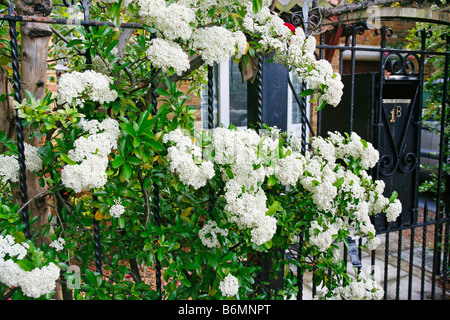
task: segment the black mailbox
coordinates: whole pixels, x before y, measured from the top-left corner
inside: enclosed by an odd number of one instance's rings
[[[418,194],[420,150],[421,88],[419,78],[414,76],[392,76],[386,79],[380,79],[380,73],[365,73],[354,75],[354,95],[352,108],[352,75],[343,75],[344,91],[340,104],[335,108],[327,106],[322,110],[321,119],[321,134],[326,137],[328,131],[349,132],[353,131],[372,144],[380,152],[380,159],[377,165],[370,173],[374,179],[383,180],[386,184],[384,196],[389,197],[395,189],[398,193],[398,197],[402,204],[402,214],[393,224],[400,226],[409,225],[414,222],[418,205]],[[375,223],[377,230],[385,230],[388,226],[383,213],[376,218]]]

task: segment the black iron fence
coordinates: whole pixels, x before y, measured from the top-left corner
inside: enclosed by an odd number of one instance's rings
[[[385,26],[375,31],[379,38],[379,46],[361,46],[358,42],[358,37],[364,35],[365,29],[359,24],[346,25],[343,34],[345,45],[334,45],[324,44],[324,34],[320,36],[317,57],[323,59],[326,51],[334,50],[339,53],[339,72],[344,73],[344,52],[350,52],[347,74],[343,75],[344,93],[341,103],[335,108],[326,108],[318,112],[317,135],[326,135],[328,131],[355,132],[375,146],[380,152],[380,161],[371,173],[374,178],[384,180],[387,194],[397,189],[404,208],[400,217],[395,223],[388,223],[382,214],[373,221],[382,243],[376,250],[367,253],[343,247],[345,262],[349,259],[358,272],[363,269],[384,284],[385,299],[447,299],[449,247],[448,229],[449,213],[449,173],[445,168],[449,144],[448,135],[444,134],[449,122],[446,118],[448,93],[449,63],[449,34],[443,36],[443,42],[447,44],[446,49],[440,52],[428,51],[425,45],[427,37],[433,35],[427,30],[419,30],[416,35],[421,45],[420,51],[386,48],[386,38],[393,36],[393,31]],[[422,117],[424,84],[426,80],[424,69],[425,61],[431,56],[441,55],[445,62],[439,129],[436,137],[439,141],[439,148],[433,156],[438,162],[435,177],[437,181],[437,191],[429,198],[419,193],[421,162],[421,130],[423,121]],[[359,52],[371,53],[379,56],[377,69],[358,73],[356,66],[356,57]],[[302,109],[302,133],[308,125],[314,135],[310,121],[305,115],[305,100],[297,102]],[[317,288],[309,285],[301,278],[302,287],[298,298],[306,298],[303,288],[308,288],[315,296]],[[307,145],[306,138],[302,135],[303,145]],[[295,89],[289,81],[290,89]]]
[[[425,30],[419,32],[417,36],[422,45],[419,51],[386,48],[386,38],[392,35],[392,30],[383,27],[376,31],[380,39],[379,47],[365,47],[357,45],[357,38],[365,32],[361,25],[352,24],[345,27],[345,45],[325,45],[323,33],[317,46],[317,57],[323,59],[327,50],[339,51],[339,72],[343,74],[343,57],[345,52],[350,52],[350,72],[343,78],[346,84],[343,102],[334,110],[339,110],[339,119],[331,107],[317,113],[317,128],[312,125],[306,111],[306,99],[298,96],[290,78],[286,84],[294,93],[294,98],[300,107],[301,115],[301,134],[303,150],[308,148],[307,126],[311,135],[324,135],[328,130],[355,131],[372,143],[380,150],[380,162],[372,173],[373,178],[385,180],[388,193],[390,188],[403,190],[400,195],[405,205],[402,215],[398,222],[387,224],[382,216],[375,223],[378,235],[383,238],[383,244],[376,250],[369,252],[344,248],[345,262],[349,259],[358,271],[368,267],[371,275],[378,278],[384,285],[385,299],[446,299],[449,250],[449,197],[450,183],[449,172],[444,172],[443,164],[449,162],[445,156],[449,144],[448,137],[443,134],[448,124],[446,117],[450,53],[448,44],[446,52],[427,51],[425,40],[431,34]],[[425,78],[424,67],[426,57],[432,55],[443,56],[445,60],[445,70],[443,80],[443,94],[440,121],[437,179],[437,191],[432,202],[421,203],[421,197],[418,191],[419,181],[421,141],[420,131],[422,122],[423,92]],[[90,1],[83,0],[84,20],[58,19],[47,17],[20,16],[15,14],[15,2],[11,0],[7,14],[0,14],[0,20],[9,22],[14,99],[20,103],[20,72],[16,26],[18,22],[33,22],[66,25],[79,24],[87,29],[104,25],[115,27],[114,23],[89,20]],[[17,114],[16,119],[20,172],[21,203],[25,205],[21,212],[25,229],[25,237],[30,238],[29,217],[24,155],[24,139],[21,119]],[[379,54],[378,70],[362,75],[356,72],[356,56],[358,52],[370,52]],[[256,99],[256,127],[260,129],[263,122],[263,103],[262,58],[258,63],[258,74],[255,81]],[[308,274],[297,274],[300,289],[297,299],[309,299],[315,295],[317,289],[307,278]],[[94,217],[94,235],[97,272],[102,273],[102,258],[99,223]],[[208,127],[213,128],[213,71],[208,67]],[[159,225],[159,192],[156,184],[153,205],[155,223]],[[161,293],[161,267],[156,258],[156,278],[157,290]],[[119,28],[143,28],[138,23],[121,24]],[[156,94],[152,92],[152,103],[156,106]],[[86,61],[88,66],[91,60],[87,49]],[[311,288],[311,297],[306,292],[307,288]],[[450,37],[446,34],[447,45]],[[400,128],[392,126],[399,124]]]

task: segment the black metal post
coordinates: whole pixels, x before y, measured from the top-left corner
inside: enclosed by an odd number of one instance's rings
[[[211,130],[214,128],[214,67],[210,65],[207,66],[208,96],[208,110],[207,108],[208,114],[207,113],[208,120],[208,129]],[[209,212],[210,216],[214,221],[213,210],[215,205],[215,201],[214,190],[211,185],[209,192]]]
[[[22,205],[28,202],[27,186],[24,144],[24,135],[22,121],[18,114],[18,110],[16,108],[16,124],[17,132],[19,171],[19,179],[21,198]],[[20,103],[22,102],[20,81],[18,49],[16,24],[16,20],[9,20],[11,54],[11,58],[13,73],[13,80],[14,100]],[[24,226],[24,234],[27,239],[31,238],[30,231],[28,204],[22,209],[22,219]],[[10,0],[8,10],[10,15],[14,16],[15,5],[14,0]]]
[[[263,64],[264,56],[261,54],[259,54],[258,59],[258,64],[256,80],[257,92],[257,128],[258,132],[261,128],[262,130],[263,116]]]
[[[155,181],[153,184],[153,191],[154,221],[155,225],[159,227],[160,225],[160,201],[159,186]],[[162,300],[162,283],[161,279],[162,275],[161,267],[161,263],[155,254],[155,274],[157,291],[159,300]],[[153,107],[152,114],[153,117],[156,117],[157,113],[157,97],[154,84],[152,83],[150,88],[151,92],[151,99]],[[154,163],[154,167],[158,165],[157,163]]]
[[[436,220],[437,220],[444,216],[442,210],[441,201],[442,194],[443,166],[444,162],[448,159],[444,159],[445,153],[447,150],[446,143],[449,144],[445,137],[446,123],[446,117],[447,91],[449,72],[449,58],[450,36],[446,35],[445,37],[446,43],[446,51],[444,67],[443,92],[441,112],[440,137],[439,156],[439,162],[437,178],[436,207]],[[435,251],[433,264],[432,285],[432,298],[434,301],[435,295],[436,276],[442,272],[441,267],[441,254],[442,250],[439,244],[441,240],[439,236],[443,234],[443,224],[436,224],[435,231],[434,249]],[[425,46],[424,42],[422,46]]]

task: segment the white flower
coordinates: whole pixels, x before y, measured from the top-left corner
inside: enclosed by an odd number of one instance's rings
[[[58,266],[53,263],[48,264],[50,265],[40,268],[36,268],[31,271],[25,272],[21,275],[21,278],[18,286],[20,286],[24,294],[30,297],[37,298],[45,294],[50,293],[55,289],[56,285],[56,281],[60,274],[60,270]]]
[[[2,181],[18,182],[19,178],[19,162],[16,156],[14,156],[0,155],[0,177]]]
[[[15,182],[19,182],[19,164],[18,157],[14,155],[15,156],[0,155],[0,180]],[[25,167],[27,171],[36,172],[42,170],[42,160],[38,152],[38,148],[31,145],[25,142],[24,145]]]
[[[203,59],[207,65],[213,65],[215,62],[218,63],[226,61],[236,53],[236,40],[231,31],[219,26],[212,26],[214,27],[200,28],[195,30],[192,35],[191,41],[191,49],[198,50]]]
[[[389,204],[385,211],[386,213],[386,218],[388,222],[392,222],[396,220],[399,215],[401,214],[402,210],[402,205],[399,199],[395,199],[394,202]]]
[[[174,41],[180,39],[185,41],[189,39],[192,33],[193,29],[190,24],[195,22],[196,18],[195,12],[191,8],[177,3],[173,3],[168,6],[166,6],[164,1],[146,0],[139,0],[140,8],[139,12],[144,22],[149,25],[157,29],[160,36],[166,40]]]
[[[87,156],[80,164],[70,165],[66,165],[61,171],[61,181],[65,187],[73,190],[78,193],[85,190],[89,190],[95,188],[101,188],[107,183],[107,176],[106,171],[108,163],[108,159],[103,157],[91,154]]]
[[[80,163],[67,165],[61,170],[61,181],[66,187],[78,192],[85,190],[89,190],[93,188],[99,188],[105,185],[107,181],[107,176],[106,171],[108,164],[108,157],[112,150],[116,148],[117,144],[117,140],[120,136],[120,129],[117,121],[111,118],[106,118],[101,123],[97,120],[83,121],[79,124],[84,130],[90,133],[89,137],[82,136],[75,140],[74,145],[74,149],[68,151],[68,155],[71,160]]]
[[[246,37],[244,33],[240,31],[237,31],[233,33],[233,34],[236,44],[236,51],[235,58],[238,59],[239,59],[246,53],[248,44]]]
[[[24,144],[25,164],[26,169],[30,171],[35,172],[40,171],[42,168],[42,160],[38,152],[38,148],[31,145],[25,142]]]
[[[313,150],[322,157],[326,160],[331,163],[334,163],[336,159],[335,156],[335,148],[332,142],[328,141],[321,137],[315,137],[312,139],[312,143],[311,145]]]
[[[59,237],[59,238],[55,240],[49,244],[49,247],[55,248],[56,251],[62,251],[64,249],[65,241],[63,238]]]
[[[239,284],[238,279],[234,276],[230,274],[229,274],[220,282],[219,287],[220,292],[221,290],[222,295],[226,297],[230,297],[235,296],[238,292],[239,288]]]
[[[274,172],[276,177],[280,183],[286,186],[294,186],[298,183],[299,178],[303,173],[303,167],[305,162],[303,157],[296,157],[291,155],[284,158],[278,160]]]
[[[26,243],[16,243],[12,235],[7,235],[5,236],[0,236],[0,260],[2,260],[7,256],[11,257],[15,257],[19,260],[23,259],[26,256],[29,245]]]
[[[228,230],[222,229],[218,227],[216,222],[211,220],[209,220],[198,233],[199,236],[203,245],[208,247],[209,248],[217,247],[219,244],[217,234],[224,236],[224,237],[228,235]]]
[[[352,279],[348,285],[343,287],[339,287],[337,294],[341,296],[339,297],[344,300],[377,300],[381,299],[384,294],[383,290],[376,282],[369,278],[367,278],[362,272],[358,274],[357,279]]]
[[[120,199],[115,199],[114,203],[115,204],[110,207],[109,212],[111,217],[118,218],[125,212],[125,208],[122,204]]]
[[[179,129],[177,129],[164,136],[163,141],[166,143],[171,142],[176,144],[168,148],[168,157],[170,165],[170,170],[177,175],[181,182],[191,186],[195,189],[205,186],[207,181],[212,178],[215,174],[213,162],[202,160],[202,153],[201,148],[197,146],[192,142],[191,138],[183,134],[183,132]]]
[[[56,281],[60,274],[60,268],[53,263],[41,268],[36,268],[30,271],[24,271],[15,261],[9,258],[15,257],[19,260],[23,259],[27,253],[29,245],[25,243],[15,243],[14,239],[11,235],[7,235],[4,237],[0,235],[0,282],[9,287],[20,287],[26,296],[34,298],[38,298],[43,295],[51,292],[55,289]]]
[[[324,230],[323,226],[318,225],[317,221],[312,221],[311,228],[310,226],[309,232],[310,238],[309,240],[311,245],[317,246],[319,251],[322,252],[326,251],[330,246],[331,245],[333,240],[332,236],[333,234],[333,230],[331,229]]]
[[[265,215],[261,215],[258,220],[258,222],[254,224],[254,226],[251,231],[251,240],[254,244],[258,245],[262,245],[267,242],[271,240],[276,232],[277,225],[277,221],[274,217]]]
[[[368,250],[375,250],[379,245],[381,241],[380,238],[376,237],[369,239],[365,244],[365,248]]]
[[[181,74],[188,69],[190,65],[188,56],[178,44],[174,42],[158,38],[156,38],[151,40],[149,48],[147,50],[147,55],[151,63],[155,66],[159,68],[165,73],[169,73],[172,69],[177,74]]]
[[[101,104],[113,101],[117,98],[117,92],[109,87],[113,84],[113,80],[104,74],[98,73],[92,70],[88,70],[83,72],[79,72],[75,71],[70,73],[66,73],[61,76],[58,81],[58,101],[61,103],[66,103],[80,105],[86,100],[98,102]]]

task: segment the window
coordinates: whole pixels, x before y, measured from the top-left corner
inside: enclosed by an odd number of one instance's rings
[[[232,124],[238,128],[243,129],[247,128],[247,83],[242,82],[241,74],[238,64],[231,59],[230,61],[214,66],[214,125],[217,126],[221,123],[225,128]],[[302,114],[299,105],[293,95],[292,91],[288,89],[288,97],[287,101],[288,115],[287,123],[288,131],[300,137],[301,133],[301,126]],[[208,128],[208,101],[207,88],[202,89],[202,100],[201,104],[202,114],[202,125],[204,129]],[[301,91],[301,85],[296,75],[292,73],[291,77],[297,96]],[[309,119],[310,109],[309,102],[307,105],[306,114]],[[309,135],[309,131],[306,127],[306,134]]]

